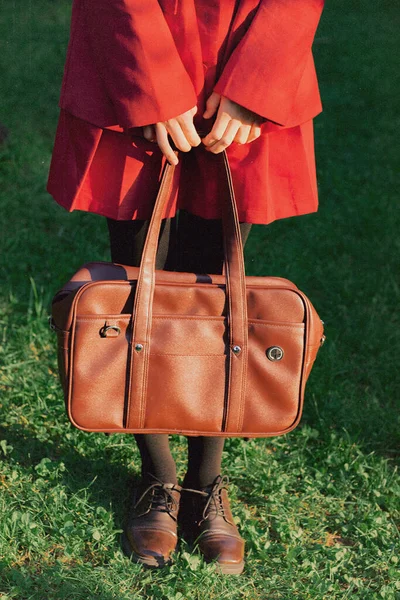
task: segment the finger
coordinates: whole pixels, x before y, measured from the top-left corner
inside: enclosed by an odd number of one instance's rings
[[[146,139],[151,142],[155,142],[156,140],[156,134],[155,130],[154,125],[143,126],[143,134],[145,138]]]
[[[247,143],[249,143],[257,139],[261,136],[261,129],[260,125],[254,124],[253,124],[248,138]]]
[[[169,142],[167,129],[163,123],[157,123],[155,126],[157,143],[161,151],[164,155],[170,164],[176,165],[179,161]]]
[[[207,100],[206,105],[206,109],[204,113],[203,114],[203,118],[209,119],[210,118],[214,115],[218,108],[220,103],[220,100],[221,96],[215,92],[213,92],[209,97]]]
[[[198,134],[195,128],[192,117],[179,117],[178,121],[181,127],[183,133],[186,139],[192,147],[197,146],[201,143],[201,139]]]
[[[232,118],[226,113],[218,113],[217,118],[211,130],[203,140],[203,144],[207,147],[211,146],[220,140],[224,134]]]
[[[242,125],[238,130],[236,135],[233,141],[239,144],[243,144],[247,143],[251,129],[251,125]]]
[[[235,120],[231,120],[226,129],[220,140],[211,146],[207,147],[207,150],[213,153],[220,153],[228,147],[233,141],[241,125],[240,121]]]
[[[190,151],[192,147],[186,138],[184,133],[179,122],[175,119],[170,119],[172,120],[166,122],[165,125],[168,132],[172,138],[174,143],[176,147],[182,151],[186,152]]]

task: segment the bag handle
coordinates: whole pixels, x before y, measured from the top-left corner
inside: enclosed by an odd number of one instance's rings
[[[224,244],[226,288],[228,302],[229,352],[229,372],[223,430],[227,432],[238,432],[242,429],[246,382],[247,357],[248,353],[248,326],[243,249],[231,172],[225,150],[222,154],[224,169],[227,181],[227,192],[223,199],[222,213]],[[175,167],[166,162],[145,242],[140,265],[132,317],[133,328],[131,337],[130,370],[126,424],[128,429],[143,429],[145,416],[148,368],[150,349],[153,299],[155,284],[155,267],[159,236],[164,209],[170,199]]]

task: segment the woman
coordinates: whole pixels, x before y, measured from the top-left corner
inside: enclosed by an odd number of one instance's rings
[[[60,103],[61,111],[47,188],[57,202],[70,211],[79,209],[107,216],[113,262],[138,265],[164,160],[174,163],[181,172],[166,212],[156,268],[187,271],[221,273],[223,256],[219,198],[224,189],[224,170],[214,155],[226,150],[231,167],[244,243],[252,223],[267,224],[276,219],[317,211],[317,201],[312,120],[321,107],[311,48],[324,0],[74,0],[71,33]],[[178,513],[186,537],[199,540],[199,547],[207,560],[216,560],[224,573],[240,573],[243,568],[244,543],[231,517],[225,477],[220,476],[223,439],[208,437],[188,438],[188,470],[181,488],[178,484],[167,435],[136,435],[142,459],[142,479],[123,539],[126,552],[145,564],[159,566],[169,561],[177,542]],[[172,145],[181,151],[177,158]]]

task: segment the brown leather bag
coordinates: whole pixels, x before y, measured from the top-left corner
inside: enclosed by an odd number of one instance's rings
[[[298,424],[301,416],[305,385],[318,350],[324,339],[322,322],[307,297],[291,281],[276,277],[245,277],[242,243],[229,165],[224,152],[223,156],[229,190],[223,202],[223,220],[225,251],[225,275],[203,275],[155,270],[155,261],[162,216],[174,173],[174,167],[166,163],[144,248],[140,268],[102,262],[88,263],[82,267],[53,299],[52,324],[58,335],[59,364],[68,415],[73,425],[85,431],[137,433],[178,433],[186,435],[265,437],[287,433]]]

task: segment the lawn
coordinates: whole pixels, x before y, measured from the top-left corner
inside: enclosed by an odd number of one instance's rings
[[[86,434],[72,429],[66,418],[56,370],[55,340],[47,322],[52,295],[85,260],[109,260],[105,220],[95,215],[63,212],[44,191],[57,117],[57,103],[68,34],[70,2],[65,0],[0,0],[0,121],[10,130],[7,142],[0,146],[1,263],[0,268],[0,600],[128,599],[201,600],[382,599],[400,599],[399,554],[399,478],[396,466],[399,452],[399,298],[398,123],[399,72],[397,61],[400,23],[398,7],[392,1],[336,0],[327,4],[315,42],[315,54],[325,111],[315,121],[320,198],[319,213],[254,227],[246,252],[248,274],[287,276],[309,295],[326,325],[327,340],[319,355],[309,381],[302,424],[288,436],[266,440],[228,440],[224,457],[224,470],[230,477],[233,509],[247,543],[247,563],[242,577],[222,576],[182,543],[172,567],[153,572],[130,562],[120,550],[119,536],[133,480],[139,473],[139,455],[130,436]],[[185,468],[185,437],[174,437],[173,446],[181,477]]]

